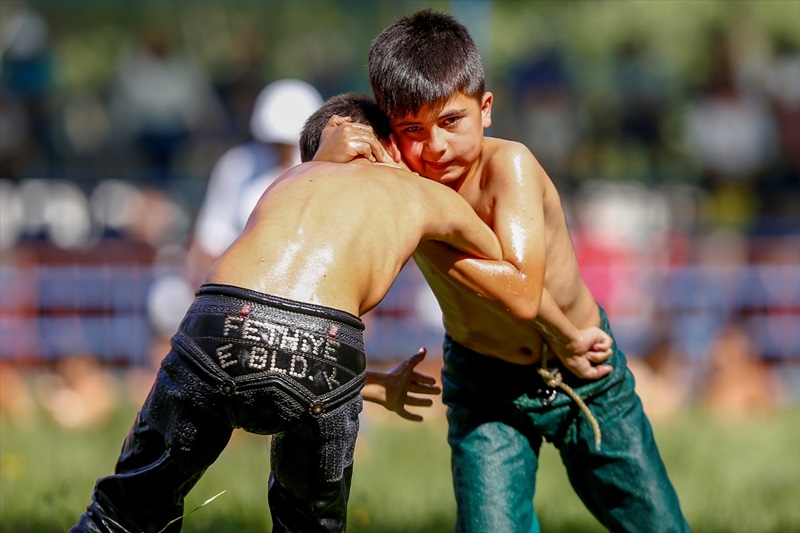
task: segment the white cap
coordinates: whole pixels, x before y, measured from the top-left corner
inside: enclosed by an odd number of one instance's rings
[[[295,79],[283,79],[272,83],[266,86],[257,97],[250,123],[252,135],[258,140],[268,143],[297,144],[303,127],[309,116],[322,106],[323,100],[318,91],[311,85],[303,81]]]

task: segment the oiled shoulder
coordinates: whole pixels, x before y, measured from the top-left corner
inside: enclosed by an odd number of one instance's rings
[[[482,152],[482,158],[489,164],[494,165],[513,164],[518,161],[531,162],[535,161],[535,157],[528,147],[522,143],[510,140],[491,137],[485,137]]]
[[[486,182],[497,184],[529,179],[531,175],[539,176],[543,170],[531,151],[524,144],[514,141],[495,138],[485,138],[482,154],[482,173]]]

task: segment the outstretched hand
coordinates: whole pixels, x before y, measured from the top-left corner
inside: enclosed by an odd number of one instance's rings
[[[430,407],[433,403],[432,399],[409,395],[410,393],[430,395],[437,395],[441,393],[441,388],[437,385],[434,377],[418,372],[415,368],[426,357],[426,348],[420,348],[418,352],[405,360],[387,372],[367,371],[367,382],[362,392],[362,396],[366,400],[381,404],[387,409],[396,413],[403,418],[413,421],[423,421],[423,416],[408,411],[406,407],[410,406],[419,407]]]
[[[581,379],[598,379],[608,375],[612,370],[612,366],[603,363],[613,354],[613,340],[609,334],[596,326],[580,330],[579,338],[565,346],[553,344],[549,345],[550,349],[557,355],[564,367]]]
[[[324,161],[340,163],[346,163],[358,157],[365,157],[372,162],[387,163],[393,163],[374,133],[372,128],[368,125],[352,122],[351,118],[332,115],[322,132],[318,149],[313,159],[315,161]]]

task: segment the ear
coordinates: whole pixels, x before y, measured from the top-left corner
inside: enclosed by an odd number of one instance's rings
[[[481,109],[482,125],[484,129],[490,127],[492,123],[491,113],[493,100],[493,94],[490,92],[485,92],[481,100]]]

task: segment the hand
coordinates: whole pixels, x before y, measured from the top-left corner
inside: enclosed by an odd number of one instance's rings
[[[416,371],[415,367],[426,357],[426,348],[421,348],[418,352],[385,373],[370,371],[367,376],[367,384],[362,391],[362,396],[366,400],[381,404],[387,409],[395,412],[403,418],[413,421],[423,421],[423,416],[405,410],[407,406],[424,407],[430,407],[433,403],[432,399],[412,396],[408,393],[432,395],[437,395],[441,393],[441,388],[437,385],[434,377]]]
[[[601,364],[609,358],[613,352],[613,341],[610,335],[596,327],[591,327],[579,331],[579,337],[566,345],[560,345],[552,344],[547,346],[554,351],[564,366],[571,372],[581,379],[599,379],[609,374],[613,368],[607,364]]]
[[[365,124],[353,123],[351,118],[332,115],[322,132],[319,147],[313,159],[315,161],[325,161],[341,163],[346,163],[358,157],[365,157],[372,162],[389,163],[394,163],[375,135],[371,127]]]

